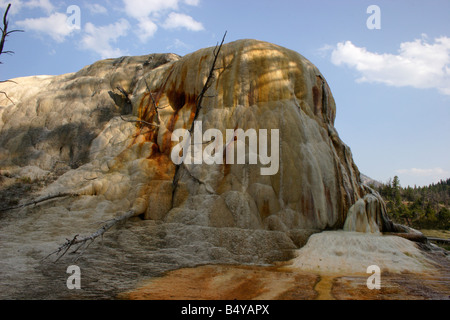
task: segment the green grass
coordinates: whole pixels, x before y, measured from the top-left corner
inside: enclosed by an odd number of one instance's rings
[[[441,238],[446,239],[450,239],[450,230],[438,230],[426,229],[422,229],[424,230],[420,230],[425,236],[430,237]],[[450,244],[435,243],[435,244],[444,249],[448,251],[450,251]]]
[[[422,229],[424,230],[420,230],[425,236],[429,237],[433,237],[446,239],[450,239],[450,230],[434,230]]]

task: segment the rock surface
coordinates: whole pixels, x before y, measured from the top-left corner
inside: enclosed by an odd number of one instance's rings
[[[13,102],[0,95],[0,158],[2,199],[9,199],[4,208],[49,195],[67,193],[75,195],[44,202],[39,205],[1,212],[0,274],[2,283],[9,290],[0,290],[2,298],[78,297],[112,297],[137,283],[139,277],[157,276],[168,270],[208,263],[266,264],[294,258],[294,249],[303,246],[311,235],[326,229],[340,229],[347,225],[349,230],[378,232],[395,231],[395,226],[387,219],[382,200],[362,184],[350,150],[340,139],[334,127],[336,106],[326,80],[314,65],[298,53],[269,43],[253,40],[241,40],[223,45],[218,58],[213,83],[207,92],[196,119],[197,99],[204,86],[213,61],[213,48],[202,49],[183,57],[172,54],[156,54],[99,61],[75,73],[57,76],[22,77],[0,85]],[[279,130],[279,170],[274,175],[261,175],[262,164],[188,164],[177,167],[170,155],[177,142],[171,140],[175,129],[189,129],[194,119],[202,122],[203,133],[214,128],[222,132],[255,129]],[[40,260],[70,236],[92,233],[102,223],[118,216],[131,209],[136,216],[120,228],[105,236],[104,242],[96,241],[77,262],[89,274],[83,294],[68,293],[64,280],[67,276],[62,266],[49,266]],[[229,150],[235,148],[234,141],[227,141],[224,133],[222,144]],[[200,141],[202,151],[212,142]],[[247,147],[246,160],[253,156]],[[175,184],[174,180],[177,170],[181,171]],[[269,149],[276,141],[268,139]],[[62,261],[68,265],[70,259],[66,256]]]
[[[175,166],[170,156],[176,142],[171,141],[172,132],[179,128],[190,128],[197,107],[196,102],[212,64],[212,48],[203,49],[182,58],[171,54],[124,58],[100,61],[73,74],[52,77],[48,76],[21,78],[1,86],[15,104],[3,99],[1,113],[0,163],[4,171],[27,166],[52,172],[57,168],[66,173],[43,192],[49,194],[62,191],[92,195],[111,201],[112,213],[132,208],[146,219],[210,226],[287,231],[299,229],[319,230],[343,227],[349,208],[365,194],[349,148],[340,140],[333,125],[336,109],[329,87],[318,69],[298,53],[272,44],[251,40],[242,40],[224,45],[219,56],[214,84],[208,91],[197,120],[202,122],[203,132],[213,128],[225,133],[227,129],[279,130],[279,170],[273,175],[261,175],[261,164],[186,164],[177,186],[173,187]],[[130,113],[144,123],[125,121],[118,115]],[[149,126],[145,123],[153,123],[159,126]]]
[[[125,292],[120,295],[120,299],[143,300],[194,300],[198,299],[241,300],[381,300],[448,300],[450,293],[448,281],[439,274],[385,273],[381,274],[381,290],[368,290],[367,285],[367,274],[356,274],[348,275],[336,273],[332,274],[320,274],[294,271],[281,266],[262,267],[258,266],[252,266],[208,265],[168,272],[164,277],[148,280],[142,283],[134,290]]]
[[[310,237],[308,243],[297,252],[295,258],[291,261],[290,268],[297,268],[303,271],[315,271],[323,273],[347,273],[364,274],[369,266],[375,265],[385,272],[400,273],[404,272],[419,273],[436,273],[435,262],[426,257],[414,243],[408,240],[395,236],[383,236],[378,234],[358,232],[340,231],[325,231],[319,234],[315,234]]]

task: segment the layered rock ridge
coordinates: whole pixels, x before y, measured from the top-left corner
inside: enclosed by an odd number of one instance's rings
[[[102,210],[105,217],[131,209],[142,218],[163,222],[219,228],[257,229],[281,232],[289,236],[296,245],[302,245],[313,231],[345,228],[352,231],[390,232],[393,226],[387,218],[381,198],[362,184],[350,150],[341,140],[334,126],[336,107],[331,91],[324,77],[314,65],[300,54],[277,45],[255,40],[240,40],[223,45],[214,72],[214,82],[206,93],[196,119],[197,99],[204,86],[214,58],[213,48],[202,49],[182,57],[172,54],[156,54],[99,61],[75,73],[58,76],[43,76],[20,78],[13,82],[0,84],[11,100],[0,97],[1,154],[0,163],[3,171],[20,176],[31,172],[34,176],[55,175],[56,181],[40,191],[41,196],[65,191],[85,196],[74,201],[73,210]],[[228,148],[237,148],[226,140],[226,130],[279,131],[279,141],[272,141],[269,133],[268,146],[278,142],[279,167],[274,175],[261,175],[261,169],[268,166],[259,162],[255,164],[206,163],[182,164],[183,172],[174,185],[176,166],[171,153],[179,141],[173,141],[173,132],[178,129],[190,129],[194,120],[202,124],[202,134],[213,128],[224,133],[222,144]],[[246,161],[251,157],[250,139],[246,139]],[[208,147],[213,140],[201,139],[201,151]]]

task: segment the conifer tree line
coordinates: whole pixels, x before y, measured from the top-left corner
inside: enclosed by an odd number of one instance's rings
[[[437,183],[422,187],[401,187],[399,178],[396,176],[386,183],[374,188],[378,191],[385,201],[390,218],[395,222],[403,224],[418,229],[431,229],[450,230],[450,179],[442,180]]]

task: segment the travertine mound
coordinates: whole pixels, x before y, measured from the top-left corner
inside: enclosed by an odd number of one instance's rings
[[[190,129],[197,107],[197,98],[202,90],[212,64],[213,48],[203,49],[182,58],[172,54],[159,54],[100,61],[74,74],[21,78],[1,86],[15,104],[2,96],[1,120],[0,161],[2,168],[12,171],[30,165],[50,172],[67,172],[42,193],[49,194],[63,191],[96,195],[98,199],[110,201],[110,214],[131,209],[146,219],[218,227],[278,230],[294,235],[303,229],[318,230],[343,227],[349,208],[367,193],[361,185],[360,176],[349,149],[340,139],[333,125],[336,108],[331,92],[323,76],[313,64],[296,52],[268,43],[252,40],[241,40],[223,46],[216,65],[215,80],[205,96],[197,121],[201,121],[203,133],[212,127],[223,132],[223,144],[229,146],[225,136],[226,130],[279,130],[279,160],[277,174],[261,175],[262,164],[186,164],[176,186],[173,181],[176,167],[171,158],[171,150],[178,142],[171,139],[173,131],[180,128]],[[377,222],[379,230],[389,228],[382,211]],[[207,141],[203,141],[203,149],[207,147]],[[378,202],[373,207],[380,211]],[[130,122],[137,119],[145,122]],[[250,152],[247,147],[247,160]]]
[[[390,272],[397,273],[406,272],[417,273],[436,272],[435,263],[426,256],[418,248],[415,243],[397,236],[383,236],[378,234],[357,232],[339,231],[325,231],[319,234],[315,234],[310,237],[307,244],[299,250],[289,266],[290,269],[298,269],[304,271],[313,271],[323,273],[333,273],[362,274],[366,273],[368,267],[374,265],[378,266],[382,272]]]

